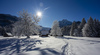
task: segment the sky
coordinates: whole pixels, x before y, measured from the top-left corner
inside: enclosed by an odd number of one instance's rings
[[[0,13],[3,14],[10,14],[16,16],[18,16],[18,12],[23,10],[23,9],[28,11],[28,12],[32,14],[36,14],[38,11],[42,12],[42,16],[40,21],[39,24],[40,25],[46,27],[52,27],[53,22],[56,20],[61,21],[62,19],[66,19],[72,22],[75,21],[81,21],[83,17],[84,18],[86,19],[84,20],[88,20],[90,16],[94,19],[95,18],[100,20],[100,0],[0,0]]]

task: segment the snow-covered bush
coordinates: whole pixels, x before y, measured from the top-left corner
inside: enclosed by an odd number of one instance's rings
[[[58,21],[54,21],[53,24],[53,26],[52,26],[50,35],[55,36],[62,36],[61,28],[59,26],[59,22]]]
[[[13,24],[14,27],[12,31],[13,35],[15,35],[19,36],[24,35],[28,37],[26,38],[31,38],[29,36],[33,34],[39,34],[39,28],[41,28],[37,25],[38,23],[40,18],[39,18],[36,16],[31,16],[31,14],[30,14],[26,11],[23,10],[23,12],[19,12],[19,14],[20,18],[19,16],[20,20]]]

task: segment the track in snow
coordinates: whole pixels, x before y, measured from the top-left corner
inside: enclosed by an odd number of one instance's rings
[[[80,37],[71,37],[65,36],[61,38],[47,37],[45,38],[37,37],[37,35],[35,39],[33,35],[33,38],[28,39],[24,38],[20,38],[20,42],[19,42],[20,44],[20,48],[21,46],[20,50],[21,50],[19,54],[21,55],[25,55],[23,54],[28,55],[100,55],[100,38],[96,38]],[[3,39],[4,38],[0,39],[0,55],[5,55],[7,52],[7,55],[16,55],[16,53],[19,49],[18,49],[18,45],[16,41],[19,39],[15,38],[5,38]]]

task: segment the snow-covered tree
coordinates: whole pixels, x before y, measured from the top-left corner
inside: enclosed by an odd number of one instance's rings
[[[82,34],[82,30],[84,26],[86,23],[85,18],[83,18],[82,21],[78,27],[78,36],[84,36]]]
[[[58,21],[54,21],[53,24],[50,35],[55,36],[61,36],[62,34],[61,30],[59,26],[59,22]]]
[[[31,16],[31,14],[30,14],[26,11],[23,10],[23,12],[19,12],[19,21],[18,21],[12,25],[14,26],[14,27],[12,31],[13,35],[15,35],[19,36],[24,35],[28,37],[26,38],[30,38],[30,35],[35,34],[39,34],[39,28],[41,28],[37,25],[38,23],[40,18],[39,18],[36,16]]]
[[[95,35],[96,31],[94,27],[94,22],[91,16],[88,21],[83,28],[82,32],[83,34],[83,36],[90,37],[96,36]]]
[[[70,32],[71,26],[65,26],[61,28],[63,36],[64,35],[70,35]]]
[[[98,36],[100,37],[100,22],[98,19],[97,22],[99,23],[98,26],[99,24],[98,30],[99,28],[98,32]]]
[[[96,29],[98,33],[98,36],[96,37],[100,37],[100,21],[98,19],[97,22],[97,28]]]
[[[95,17],[94,21],[93,26],[94,24],[93,28],[94,26],[94,36],[96,37],[100,37],[99,32],[100,34],[100,23],[98,19],[97,21]]]
[[[60,36],[62,35],[61,29],[58,25],[56,32],[57,35]]]
[[[98,30],[99,25],[97,24],[99,24],[96,19],[95,17],[93,25],[94,29],[94,35],[97,36],[98,36],[98,32],[99,28]]]
[[[74,21],[71,26],[70,35],[70,36],[74,36],[73,33],[74,35],[74,31],[77,27],[76,23],[74,22],[76,21]]]
[[[74,33],[73,34],[74,36],[78,36],[79,35],[78,30],[79,29],[74,29]]]

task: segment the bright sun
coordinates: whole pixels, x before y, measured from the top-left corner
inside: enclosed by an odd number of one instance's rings
[[[42,13],[41,12],[37,12],[37,16],[40,17],[42,16]]]

